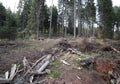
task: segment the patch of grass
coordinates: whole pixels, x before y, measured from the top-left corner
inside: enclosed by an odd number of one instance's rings
[[[90,55],[82,54],[78,56],[83,59],[84,58],[88,57]]]
[[[53,71],[47,76],[51,78],[56,78],[60,76],[60,72],[58,71]]]
[[[28,45],[22,45],[18,47],[17,47],[16,51],[17,49],[17,51],[22,52],[26,50],[32,50],[36,48],[36,46]]]
[[[51,63],[51,65],[47,68],[49,68],[53,71],[49,74],[48,73],[48,77],[52,78],[56,78],[60,76],[60,73],[59,68],[61,65],[61,63],[57,60],[55,60],[55,61]]]
[[[96,39],[96,42],[101,44],[102,42],[103,44],[103,39]]]
[[[62,65],[61,64],[59,61],[55,60],[56,61],[52,62],[51,66],[56,67],[54,68],[58,68]]]
[[[74,58],[73,63],[79,63],[80,61],[80,59],[75,59]]]

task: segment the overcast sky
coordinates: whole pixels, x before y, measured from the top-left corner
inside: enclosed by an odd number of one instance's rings
[[[19,0],[0,0],[0,2],[2,2],[5,7],[10,8],[13,12],[17,10],[17,7]],[[115,6],[120,6],[120,0],[112,0],[113,2],[113,6],[114,6],[117,5]],[[49,7],[51,4],[51,2],[52,0],[46,0]],[[53,0],[53,4],[56,6],[57,6],[57,1],[59,0]]]

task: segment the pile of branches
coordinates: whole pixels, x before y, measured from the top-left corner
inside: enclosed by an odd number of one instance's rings
[[[54,61],[54,57],[58,50],[59,49],[53,48],[52,51],[52,53],[47,55],[43,56],[37,60],[36,61],[35,63],[31,63],[25,58],[27,57],[24,57],[23,62],[24,68],[20,69],[20,65],[14,64],[12,67],[10,73],[9,71],[5,72],[5,76],[4,77],[0,77],[0,84],[7,84],[5,83],[10,84],[37,84],[41,82],[42,81],[37,80],[36,77],[37,76],[39,76],[45,74],[49,74],[51,71],[48,69],[46,69],[49,64],[53,61]],[[23,74],[20,74],[21,73]]]

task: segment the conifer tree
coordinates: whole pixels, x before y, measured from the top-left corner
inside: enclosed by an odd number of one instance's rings
[[[113,14],[112,1],[110,0],[97,0],[98,2],[98,8],[99,12],[98,10],[99,14],[100,24],[101,36],[104,38],[113,38],[113,23],[112,25],[113,21]]]

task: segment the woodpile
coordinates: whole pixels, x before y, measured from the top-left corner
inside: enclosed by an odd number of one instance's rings
[[[50,70],[46,69],[46,68],[50,63],[50,62],[54,61],[53,59],[55,54],[56,54],[57,49],[55,48],[54,48],[52,53],[47,55],[43,56],[36,61],[36,62],[32,64],[32,65],[31,67],[29,63],[30,63],[24,56],[23,62],[24,68],[20,70],[19,71],[20,66],[18,64],[18,66],[15,64],[12,66],[10,74],[8,70],[5,74],[5,77],[4,78],[0,78],[0,84],[7,84],[5,83],[10,84],[38,84],[33,82],[35,81],[32,80],[35,80],[34,76],[37,75],[41,75],[50,73]],[[18,76],[20,72],[21,72],[25,73],[19,76],[21,77],[18,77]],[[38,82],[40,82],[39,80]]]

